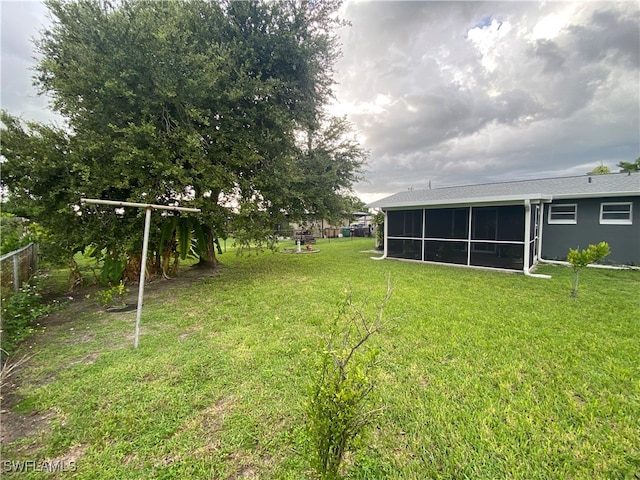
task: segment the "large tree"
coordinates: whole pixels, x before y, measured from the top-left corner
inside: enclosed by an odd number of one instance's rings
[[[68,120],[68,134],[32,124],[28,132],[13,118],[5,114],[3,135],[28,136],[36,132],[39,152],[46,141],[45,132],[64,136],[67,147],[53,168],[66,170],[65,196],[54,207],[67,210],[80,196],[163,204],[175,202],[201,208],[196,228],[200,233],[199,252],[202,263],[215,265],[214,238],[232,230],[245,241],[263,239],[286,214],[293,218],[302,212],[328,210],[350,191],[353,181],[358,178],[367,154],[347,136],[349,128],[342,120],[325,119],[321,113],[331,95],[333,66],[338,54],[335,29],[343,23],[337,18],[338,2],[221,2],[89,1],[67,2],[51,0],[46,2],[54,22],[36,43],[41,58],[35,79],[37,85],[51,96],[53,108]],[[82,245],[91,242],[97,250],[133,258],[137,247],[120,233],[141,229],[141,214],[131,211],[108,223],[109,212],[96,208],[84,215],[85,231],[93,224],[103,224],[101,231],[83,235]],[[17,140],[12,151],[2,148],[10,193],[27,199],[41,198],[19,179],[25,172],[25,163],[19,161]],[[170,219],[155,217],[152,245],[159,261],[166,247],[162,227]],[[40,153],[32,150],[33,161],[37,163]],[[325,138],[332,148],[326,149],[320,139]]]

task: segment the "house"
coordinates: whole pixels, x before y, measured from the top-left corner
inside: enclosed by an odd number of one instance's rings
[[[584,247],[604,240],[610,244],[611,252],[607,259],[607,263],[636,265],[640,264],[640,172],[634,172],[518,181],[401,192],[367,205],[370,208],[379,208],[385,213],[384,258],[386,257],[523,271],[528,274],[540,259],[555,260],[565,259],[570,248]]]

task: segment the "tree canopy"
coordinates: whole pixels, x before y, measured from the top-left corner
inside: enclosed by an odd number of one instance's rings
[[[621,168],[620,172],[636,172],[640,171],[640,157],[639,157],[634,161],[636,162],[626,162],[622,161],[616,165]]]
[[[170,221],[176,227],[175,236],[161,234],[167,217],[155,218],[152,245],[159,261],[185,224],[199,240],[198,252],[203,263],[215,264],[213,240],[232,231],[244,241],[260,241],[272,233],[274,224],[312,211],[325,216],[342,207],[368,156],[353,139],[348,122],[325,116],[323,108],[331,98],[333,65],[339,54],[336,31],[343,23],[337,16],[338,1],[217,2],[198,0],[188,2],[106,1],[85,0],[73,2],[46,1],[53,23],[35,43],[41,57],[34,79],[37,86],[52,97],[52,107],[68,121],[65,129],[22,122],[3,111],[3,182],[15,202],[35,203],[53,231],[69,236],[67,254],[90,245],[112,257],[135,254],[142,220],[140,212],[126,211],[115,217],[113,209],[91,208],[79,219],[72,207],[83,197],[201,207],[197,221]]]
[[[611,173],[611,170],[605,165],[601,163],[601,164],[594,168],[594,169],[587,173],[587,175],[600,175],[607,174]]]

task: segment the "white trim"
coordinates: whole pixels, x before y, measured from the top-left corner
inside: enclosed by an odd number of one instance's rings
[[[538,232],[537,259],[538,263],[542,258],[543,238],[544,211],[545,206],[544,204],[541,205],[540,214],[538,220],[539,225],[538,226]]]
[[[371,208],[383,208],[387,210],[397,210],[431,208],[445,208],[475,206],[487,206],[494,205],[498,206],[509,205],[521,205],[524,200],[530,200],[533,204],[541,202],[551,202],[556,197],[548,194],[528,194],[526,195],[516,195],[494,196],[465,198],[447,199],[422,200],[401,202],[386,206],[375,206]],[[379,202],[372,202],[374,204]]]
[[[572,225],[577,224],[577,204],[575,203],[572,204],[568,203],[561,203],[555,204],[553,203],[549,205],[548,216],[548,224],[561,224]],[[552,219],[553,209],[555,207],[573,207],[573,218],[563,219]],[[572,212],[555,212],[556,216],[557,214],[570,216]]]
[[[409,240],[418,241],[422,240],[431,241],[452,242],[463,243],[467,243],[470,241],[466,239],[452,239],[444,238],[426,237],[422,238],[418,237],[401,237],[393,236],[388,238],[391,240]],[[527,242],[523,241],[507,240],[503,240],[471,239],[470,242],[473,243],[501,244],[511,245],[512,244],[519,245],[523,245]]]
[[[387,237],[391,240],[410,240],[419,241],[424,239],[421,237],[408,237],[390,236],[392,237]]]
[[[422,209],[422,229],[421,250],[421,260],[424,261],[425,259],[425,247],[426,225],[426,209]]]
[[[467,247],[467,266],[471,266],[471,241],[472,237],[473,215],[473,208],[474,208],[471,204],[469,207],[468,224]]]
[[[530,201],[526,200],[524,202],[524,239],[526,243],[523,248],[523,270],[525,274],[529,274],[530,252],[531,221],[531,205]]]
[[[626,225],[632,225],[633,223],[632,208],[633,210],[633,202],[601,202],[600,207],[599,224]],[[603,216],[604,211],[604,206],[613,206],[616,205],[623,206],[628,206],[628,212],[626,210],[614,211],[609,211],[605,213],[625,214],[628,213],[628,218],[626,219],[604,219]]]
[[[636,197],[639,195],[640,191],[628,191],[626,192],[602,192],[575,194],[568,193],[564,194],[554,194],[553,199],[563,200],[564,199],[576,199],[597,198],[620,197]]]
[[[590,268],[604,269],[619,270],[631,270],[640,271],[640,267],[631,265],[617,265],[599,264],[593,263],[595,264],[588,264],[587,267]],[[573,267],[569,262],[556,260],[549,260],[540,258],[540,263],[570,267]]]

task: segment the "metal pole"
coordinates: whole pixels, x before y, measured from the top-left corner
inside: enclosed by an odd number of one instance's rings
[[[137,309],[134,348],[138,348],[139,339],[140,323],[144,291],[144,286],[146,274],[146,266],[151,213],[153,209],[199,213],[201,209],[182,207],[140,203],[134,202],[130,202],[94,199],[81,198],[80,203],[97,204],[124,207],[133,207],[146,209],[142,256]]]
[[[524,229],[523,262],[524,260],[523,269],[524,273],[527,274],[529,273],[530,265],[530,257],[531,215],[531,204],[530,200],[526,199],[524,201],[524,218],[525,222]]]
[[[155,209],[169,210],[178,211],[197,213],[201,211],[200,209],[196,208],[192,208],[172,206],[161,205],[155,204],[148,204],[133,202],[116,201],[108,200],[92,199],[80,198],[81,203],[99,204],[106,205],[124,207],[129,207],[146,208],[151,207]]]
[[[145,279],[146,275],[146,266],[148,247],[148,242],[150,227],[150,223],[152,208],[151,206],[146,206],[146,211],[142,253],[140,275],[138,298],[135,333],[134,348],[137,349],[139,341],[140,324],[143,300]]]
[[[16,291],[18,291],[20,287],[19,270],[19,262],[18,255],[14,253],[13,258],[13,273],[14,279],[13,277],[14,289]]]

